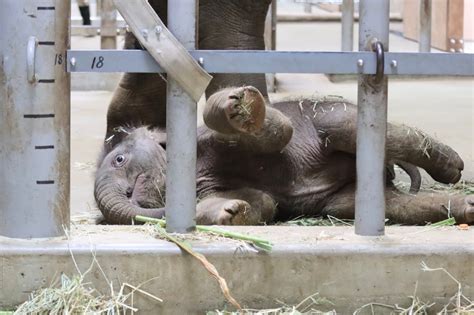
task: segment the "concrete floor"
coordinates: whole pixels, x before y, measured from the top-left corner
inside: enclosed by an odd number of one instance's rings
[[[430,78],[426,79],[392,80],[389,84],[389,120],[403,123],[420,128],[453,147],[465,161],[464,180],[474,181],[474,82],[473,78],[455,79]],[[72,213],[76,221],[84,217],[90,217],[91,213],[97,214],[93,197],[93,175],[96,159],[100,150],[105,132],[105,121],[106,111],[112,92],[102,91],[73,91],[72,96],[72,155],[71,160],[72,170],[71,199]],[[277,50],[310,50],[337,51],[340,46],[340,23],[279,23],[277,31]],[[270,96],[274,99],[290,95],[330,94],[343,96],[354,102],[357,98],[357,83],[353,81],[344,81],[340,83],[333,83],[323,74],[277,74],[277,94]],[[394,35],[390,35],[390,51],[416,51],[418,44]],[[72,41],[72,49],[99,49],[99,38],[82,38],[74,37]],[[401,24],[393,23],[391,29],[399,29]],[[354,33],[357,34],[357,25]]]

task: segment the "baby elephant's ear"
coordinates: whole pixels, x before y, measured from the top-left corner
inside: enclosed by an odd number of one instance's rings
[[[158,128],[150,128],[148,129],[154,131],[153,136],[156,141],[160,144],[160,146],[166,149],[167,138],[166,129],[157,127]]]
[[[113,130],[111,135],[105,139],[104,144],[104,148],[106,153],[108,153],[113,150],[113,149],[116,145],[120,143],[130,134],[132,130],[130,128],[121,126],[119,127],[115,127]]]
[[[158,137],[158,141],[161,147],[162,146],[165,150],[166,148],[166,144],[167,138],[166,133],[160,133]]]

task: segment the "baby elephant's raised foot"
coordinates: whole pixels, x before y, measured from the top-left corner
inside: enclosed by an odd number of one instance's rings
[[[245,133],[254,133],[260,130],[263,125],[265,117],[265,101],[261,93],[255,88],[251,86],[246,86],[244,87],[236,88],[230,91],[224,108],[230,124],[237,131]]]
[[[457,183],[461,178],[461,173],[464,168],[464,163],[457,153],[453,152],[449,155],[443,156],[437,160],[435,164],[438,168],[429,174],[436,180],[440,182],[448,184],[453,183]]]
[[[426,158],[427,156],[425,170],[429,173],[432,178],[439,182],[447,184],[453,184],[458,182],[461,178],[461,174],[464,168],[464,163],[460,156],[450,147],[433,139],[432,139],[427,149],[420,153]],[[430,136],[425,135],[425,139]]]

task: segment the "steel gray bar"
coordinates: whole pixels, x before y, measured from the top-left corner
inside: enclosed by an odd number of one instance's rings
[[[354,5],[353,0],[343,0],[342,7],[342,14],[341,23],[342,27],[341,38],[341,51],[353,51],[353,40],[354,18]]]
[[[66,57],[64,53],[69,47],[69,23],[70,1],[58,0],[7,0],[2,2],[0,13],[0,57],[2,63],[0,69],[0,235],[18,238],[52,237],[63,235],[69,226],[70,173],[70,75],[65,70]]]
[[[371,52],[310,52],[260,51],[242,51],[196,50],[189,53],[196,59],[203,58],[204,62],[203,67],[207,72],[214,73],[322,73],[345,74],[375,74],[375,53]],[[418,53],[387,53],[385,55],[385,74],[392,75],[474,76],[474,54]],[[139,50],[68,50],[68,72],[123,72],[154,73],[163,71],[148,52]],[[94,58],[104,57],[104,61],[101,67],[91,67]],[[359,58],[365,65],[361,68],[356,65]],[[391,63],[396,60],[396,67]],[[73,67],[70,61],[74,58]]]
[[[100,4],[101,6],[100,10],[101,20],[100,18],[101,24],[100,34],[101,36],[101,49],[117,49],[117,41],[116,37],[117,33],[116,28],[117,30],[117,25],[116,21],[117,17],[117,10],[116,10],[112,0],[102,0]]]
[[[271,50],[276,50],[276,40],[277,20],[277,0],[273,0],[270,7],[271,21]]]
[[[420,18],[419,41],[419,52],[430,52],[431,48],[431,19],[432,11],[431,0],[420,0]]]
[[[197,145],[197,104],[179,85],[176,81],[168,77],[167,88],[167,102],[166,106],[167,116],[167,151],[166,196],[166,216],[167,224],[166,228],[168,232],[186,233],[195,230],[196,202],[196,167]],[[180,1],[169,1],[168,6],[168,28],[186,49],[195,49],[196,12],[197,0],[182,0]]]
[[[375,236],[384,234],[385,224],[385,154],[387,119],[387,77],[383,76],[379,83],[375,81],[375,76],[367,75],[360,75],[358,86],[358,108],[356,161],[357,173],[357,186],[355,200],[355,233],[360,235]],[[361,0],[359,10],[360,17],[359,40],[359,51],[371,51],[374,42],[379,41],[383,44],[384,50],[388,50],[389,24],[389,0]]]
[[[71,36],[98,36],[102,33],[100,27],[96,26],[86,25],[82,25],[80,26],[71,26]],[[126,27],[117,27],[116,30],[116,36],[124,36],[126,33]]]

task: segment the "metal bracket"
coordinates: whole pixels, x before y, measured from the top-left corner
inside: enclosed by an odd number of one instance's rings
[[[375,53],[376,53],[376,73],[374,77],[374,83],[379,83],[383,80],[384,74],[384,51],[383,44],[379,41],[377,41],[373,43],[372,48]]]
[[[176,80],[179,84],[192,98],[196,102],[199,100],[212,78],[198,63],[175,37],[169,30],[146,0],[114,0],[115,6],[128,24],[130,29],[138,40],[167,73],[172,79]]]
[[[30,36],[28,40],[27,47],[27,78],[28,82],[33,83],[35,83],[37,79],[37,76],[35,72],[36,50],[37,45],[38,47],[38,41],[36,37],[32,36]]]

